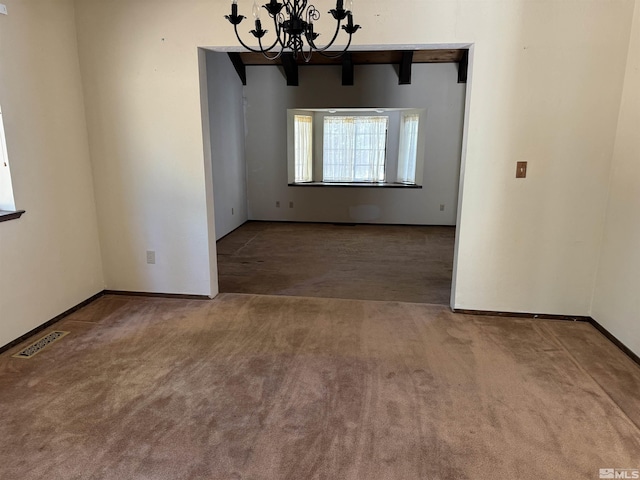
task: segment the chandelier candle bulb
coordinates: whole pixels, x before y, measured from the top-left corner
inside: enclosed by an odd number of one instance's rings
[[[350,12],[354,11],[353,10],[353,0],[347,0],[347,10]]]
[[[254,0],[252,11],[254,19],[257,21],[258,20],[260,20],[260,9],[256,1]]]

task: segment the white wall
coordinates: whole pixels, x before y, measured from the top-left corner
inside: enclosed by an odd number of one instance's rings
[[[226,235],[247,221],[247,193],[245,147],[245,132],[243,86],[227,54],[222,53],[206,52],[208,98],[208,107],[211,147],[213,190],[214,195],[216,240]]]
[[[106,2],[76,1],[79,51],[83,79],[106,288],[116,290],[204,295],[216,295],[211,272],[203,141],[198,46],[207,43],[206,37],[198,34],[210,27],[211,11],[201,7],[208,2],[171,3],[162,1]],[[146,250],[156,251],[156,265],[147,265]]]
[[[101,265],[80,74],[78,62],[74,10],[72,1],[56,0],[38,0],[34,1],[2,0],[8,7],[9,16],[0,15],[0,101],[2,105],[8,152],[10,159],[16,207],[27,211],[21,219],[0,223],[0,346],[4,345],[104,289]]]
[[[609,198],[600,263],[594,295],[592,316],[627,346],[640,355],[640,209],[640,3],[636,3],[633,25],[632,38],[629,50],[624,90],[622,98],[614,155]]]
[[[411,85],[398,85],[398,75],[392,65],[355,66],[355,86],[342,87],[340,67],[299,67],[300,87],[288,87],[280,69],[272,67],[248,67],[245,94],[247,101],[247,158],[249,205],[249,217],[254,220],[269,220],[454,225],[456,221],[462,134],[466,85],[457,83],[458,73],[457,64],[414,64]],[[287,144],[287,109],[332,108],[426,108],[426,159],[421,189],[330,187],[288,187]],[[394,145],[389,145],[397,157],[397,135]],[[440,211],[440,204],[445,205],[445,211]],[[295,208],[289,208],[289,202],[293,202]],[[278,200],[281,208],[275,207]]]
[[[466,165],[463,176],[464,188],[459,237],[459,258],[454,270],[456,286],[453,302],[459,308],[583,315],[589,314],[599,247],[598,239],[602,230],[611,152],[614,140],[633,2],[552,2],[504,2],[500,11],[484,2],[462,4],[456,30],[469,32],[476,42],[474,51]],[[526,180],[515,180],[516,161],[529,161],[529,174]],[[612,44],[619,45],[621,52],[611,52]]]
[[[474,43],[465,168],[462,175],[464,186],[455,281],[454,305],[459,308],[589,315],[608,186],[609,169],[616,131],[634,2],[630,0],[549,1],[499,0],[450,2],[401,0],[372,0],[357,8],[356,21],[364,27],[354,38],[356,46],[409,44]],[[88,109],[89,130],[107,283],[110,288],[188,292],[214,291],[208,270],[209,256],[197,46],[238,46],[231,27],[222,16],[230,11],[229,2],[205,0],[80,0],[76,2],[81,63]],[[167,266],[149,270],[144,264],[144,250],[154,245]],[[530,161],[529,179],[515,180],[515,163],[520,160]],[[250,6],[242,1],[241,13],[247,14]]]

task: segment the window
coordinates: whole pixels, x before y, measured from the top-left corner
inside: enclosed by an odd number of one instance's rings
[[[287,140],[287,183],[291,186],[317,187],[322,186],[364,188],[423,188],[426,156],[426,108],[378,108],[368,107],[364,108],[312,108],[288,109],[286,130]]]
[[[416,180],[416,170],[418,143],[418,136],[420,115],[416,114],[402,115],[400,131],[398,166],[398,171],[397,178],[398,182],[415,184]]]
[[[323,182],[385,182],[385,168],[388,120],[388,116],[329,116],[324,118],[323,145]]]
[[[313,154],[313,117],[306,115],[295,115],[294,119],[295,171],[295,183],[311,182],[313,178],[313,166],[312,162]]]
[[[11,179],[4,132],[3,118],[1,108],[0,111],[0,210],[9,211],[15,210],[15,206]]]

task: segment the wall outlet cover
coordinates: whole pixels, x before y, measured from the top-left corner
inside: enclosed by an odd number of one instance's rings
[[[0,14],[7,15],[8,15],[8,13],[6,5],[2,4],[0,4]]]

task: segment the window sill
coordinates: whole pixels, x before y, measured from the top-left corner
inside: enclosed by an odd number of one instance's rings
[[[16,219],[19,219],[25,212],[24,210],[16,211],[10,211],[0,210],[0,222],[3,222]]]
[[[361,182],[305,182],[303,183],[289,183],[288,186],[295,187],[319,187],[364,188],[389,188],[412,189],[423,189],[421,185],[397,183],[389,183],[383,182],[379,183]]]

